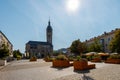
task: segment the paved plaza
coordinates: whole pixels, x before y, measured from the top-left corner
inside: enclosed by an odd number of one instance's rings
[[[36,62],[29,62],[29,60],[24,60],[14,61],[7,64],[8,65],[1,68],[0,69],[0,80],[69,80],[67,79],[72,80],[81,80],[80,77],[84,74],[82,73],[73,71],[73,66],[66,68],[54,68],[52,67],[52,63],[50,62],[45,62],[41,59],[40,59]],[[116,72],[120,74],[120,67],[119,65],[111,64],[99,63],[95,63],[96,65],[96,69],[93,69],[88,72],[90,73],[86,73],[86,75],[93,76],[93,78],[96,78],[94,79],[90,79],[93,80],[100,80],[102,77],[99,79],[98,79],[92,75],[93,74],[97,76],[101,76],[96,74],[100,73],[102,74],[101,72],[103,71],[103,72],[104,76],[109,74],[104,74],[105,73],[103,69],[103,68],[107,68],[107,66],[109,70],[109,66],[113,66],[114,68],[114,65],[119,69],[115,71],[118,71]],[[111,79],[102,79],[105,80],[113,80]],[[115,72],[110,72],[113,73],[114,73],[115,76]],[[118,76],[119,79],[116,80],[120,80],[120,76],[119,78]],[[99,72],[96,71],[98,70]]]
[[[73,71],[73,68],[71,67],[63,69],[52,68],[51,65],[52,67],[52,63],[50,62],[45,62],[41,59],[36,62],[29,62],[29,60],[25,60],[15,61],[10,63],[2,69],[0,71],[0,80],[50,80],[64,76],[68,75],[75,74]]]

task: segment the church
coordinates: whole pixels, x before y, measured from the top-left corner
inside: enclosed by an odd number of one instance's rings
[[[25,53],[26,51],[26,56],[30,58],[33,56],[36,56],[38,58],[44,58],[44,57],[52,55],[53,50],[52,39],[52,30],[53,32],[50,22],[50,21],[49,19],[48,25],[46,29],[46,37],[47,41],[46,42],[38,41],[30,41],[26,43],[26,47],[25,51],[26,49]]]

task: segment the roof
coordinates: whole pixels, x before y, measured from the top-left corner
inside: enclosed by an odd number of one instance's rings
[[[53,47],[53,45],[47,42],[35,41],[30,41],[26,44],[34,45],[32,44],[41,45],[51,45],[49,46]]]
[[[0,32],[5,38],[6,38],[9,43],[13,46],[12,44],[4,34],[4,32],[3,34],[1,30]]]

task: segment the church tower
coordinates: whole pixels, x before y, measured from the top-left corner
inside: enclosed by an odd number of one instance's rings
[[[50,20],[49,19],[48,25],[46,31],[47,42],[52,44],[52,28],[50,24]]]

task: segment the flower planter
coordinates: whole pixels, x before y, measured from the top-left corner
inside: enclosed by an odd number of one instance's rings
[[[95,68],[95,64],[89,64],[87,68],[90,69],[91,69]]]
[[[44,58],[45,63],[46,62],[50,62],[50,60],[46,58]]]
[[[31,59],[30,57],[30,62],[33,61],[37,61],[37,58],[33,57]]]
[[[87,65],[88,67],[88,62],[86,61],[81,61],[83,60],[79,61],[75,61],[73,62],[74,70],[84,70],[88,68]]]
[[[90,61],[92,62],[101,62],[101,59],[99,58],[94,58],[94,59]]]
[[[95,64],[89,64],[88,66],[88,61],[84,60],[79,60],[81,61],[75,61],[73,62],[74,70],[82,70],[91,69],[95,68]]]
[[[45,60],[45,62],[52,62],[52,60]]]
[[[107,63],[111,63],[116,64],[120,64],[120,59],[108,59],[104,62]]]
[[[53,58],[44,58],[44,61],[47,62],[51,62],[56,59]]]
[[[55,67],[69,67],[70,65],[69,61],[67,60],[53,60],[52,62],[52,66]]]
[[[5,61],[7,60],[0,60],[0,66],[5,66],[7,62]]]

